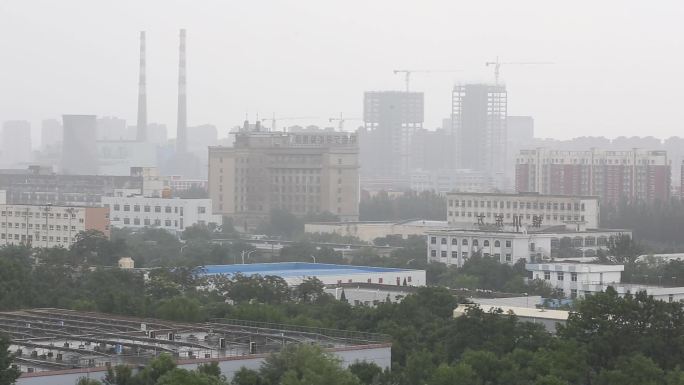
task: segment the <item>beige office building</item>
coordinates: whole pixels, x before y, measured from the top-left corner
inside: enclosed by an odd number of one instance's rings
[[[31,247],[60,247],[69,248],[75,241],[78,233],[90,230],[96,230],[101,232],[109,238],[110,229],[109,209],[98,207],[59,206],[43,205],[26,205],[0,204],[0,246],[9,245],[25,245]]]
[[[236,135],[234,147],[209,147],[209,169],[208,173],[209,195],[213,203],[213,212],[234,218],[237,225],[253,224],[267,216],[272,209],[283,209],[298,215],[326,212],[334,213],[343,221],[358,220],[359,194],[359,177],[358,146],[356,134],[329,130],[304,130],[296,132],[272,132],[262,130],[259,125],[251,127],[247,124]]]

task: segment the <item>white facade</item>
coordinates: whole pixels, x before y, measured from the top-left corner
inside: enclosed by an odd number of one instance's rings
[[[573,248],[580,251],[583,256],[595,256],[597,251],[607,249],[611,238],[623,234],[631,236],[631,232],[624,230],[601,230],[577,232],[554,232],[550,231],[528,232],[449,229],[427,231],[427,254],[428,262],[439,262],[447,264],[460,266],[475,253],[479,253],[485,257],[494,257],[502,263],[515,264],[518,260],[533,261],[548,260],[559,252],[562,243],[566,243]]]
[[[643,291],[657,299],[670,302],[677,301],[684,301],[684,287],[664,287],[648,285],[621,283],[621,273],[624,269],[623,265],[578,264],[568,263],[555,263],[551,262],[543,264],[527,264],[528,279],[537,279],[545,281],[552,287],[561,289],[566,297],[573,298],[582,298],[586,295],[605,291],[609,286],[614,288],[621,297],[628,293],[634,294]]]
[[[410,173],[410,189],[418,192],[427,191],[434,191],[442,194],[454,191],[485,192],[491,191],[493,187],[493,182],[485,172],[462,169],[450,170],[415,170]]]
[[[496,224],[498,215],[503,224],[513,224],[513,217],[520,216],[521,224],[527,226],[533,226],[535,217],[541,219],[541,226],[567,225],[581,229],[595,229],[599,227],[599,198],[595,196],[577,196],[543,195],[532,193],[506,194],[485,193],[448,193],[447,198],[447,221],[451,224],[477,224],[481,216],[482,224]]]
[[[198,225],[222,225],[222,217],[211,213],[211,199],[187,199],[175,198],[171,199],[159,198],[151,198],[140,196],[130,196],[128,197],[102,197],[102,204],[111,210],[111,226],[119,228],[135,228],[154,227],[164,229],[171,232],[181,232],[189,226]]]

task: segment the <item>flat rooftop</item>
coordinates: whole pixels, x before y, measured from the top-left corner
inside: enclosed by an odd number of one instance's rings
[[[204,275],[233,275],[237,273],[245,275],[278,276],[284,278],[290,278],[316,276],[344,275],[412,271],[412,269],[360,266],[316,263],[294,262],[286,262],[282,263],[266,263],[244,264],[218,265],[212,265],[204,266]]]
[[[95,368],[118,364],[143,365],[162,353],[169,353],[176,359],[212,359],[217,360],[278,352],[285,344],[316,344],[325,349],[352,349],[356,347],[389,343],[389,336],[369,333],[225,319],[217,319],[202,323],[185,323],[145,318],[138,318],[91,312],[83,312],[59,309],[43,308],[0,313],[0,332],[8,335],[12,339],[10,351],[16,355],[15,362],[23,372],[46,372],[85,368]]]
[[[491,234],[514,235],[527,236],[533,234],[547,234],[551,235],[555,234],[562,235],[579,235],[595,233],[632,233],[632,230],[624,229],[585,229],[580,231],[569,229],[562,225],[557,226],[551,226],[544,228],[538,228],[528,227],[526,233],[521,230],[519,232],[507,230],[493,229],[466,229],[455,227],[451,227],[432,230],[428,230],[426,234],[437,235],[447,233],[468,233]]]
[[[504,197],[523,197],[546,198],[554,198],[577,199],[591,199],[598,200],[600,197],[596,195],[573,195],[551,194],[541,194],[537,192],[504,193],[490,193],[482,192],[484,193],[474,192],[449,192],[445,194],[448,196],[454,196],[458,195],[467,196],[497,197],[495,196]]]

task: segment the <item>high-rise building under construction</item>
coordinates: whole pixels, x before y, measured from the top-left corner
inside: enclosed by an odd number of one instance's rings
[[[364,128],[360,130],[361,156],[362,170],[365,176],[375,176],[408,177],[411,167],[411,154],[413,137],[415,132],[423,127],[424,115],[424,98],[423,93],[417,92],[389,91],[380,92],[366,92],[364,96]]]
[[[502,177],[505,170],[507,133],[507,93],[504,85],[477,84],[455,85],[452,94],[452,131],[451,135],[456,153],[455,159],[458,168],[469,169],[486,172],[495,179]]]

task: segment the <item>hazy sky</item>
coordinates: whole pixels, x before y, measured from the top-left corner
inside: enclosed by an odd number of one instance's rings
[[[426,127],[433,128],[450,113],[450,91],[454,82],[493,81],[493,72],[483,64],[499,55],[503,61],[553,61],[554,65],[501,67],[509,92],[509,114],[530,115],[535,117],[538,136],[566,138],[583,135],[625,135],[684,136],[683,111],[684,0],[634,1],[529,1],[517,0],[485,1],[311,0],[287,1],[55,0],[0,0],[0,120],[31,119],[35,133],[41,119],[72,112],[122,117],[134,125],[136,112],[139,30],[147,31],[148,67],[148,121],[167,123],[171,135],[175,134],[178,28],[187,28],[188,55],[188,124],[214,123],[222,134],[249,116],[316,116],[320,118],[289,123],[326,125],[328,117],[343,113],[350,117],[361,117],[363,90],[402,89],[404,78],[391,72],[394,68],[463,69],[458,73],[415,74],[411,88],[426,92]],[[349,121],[347,129],[359,123]]]

